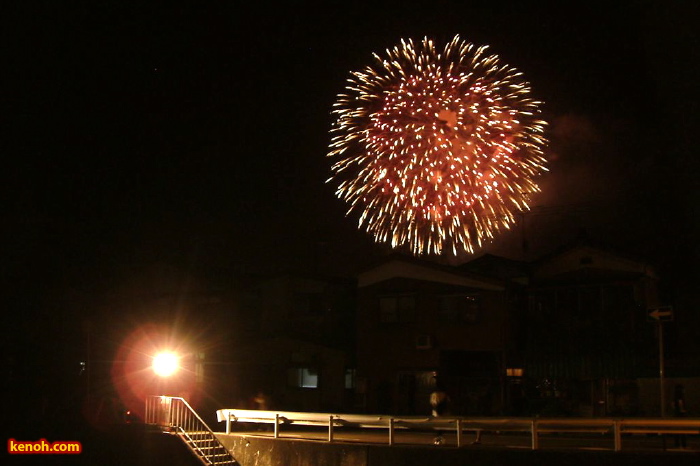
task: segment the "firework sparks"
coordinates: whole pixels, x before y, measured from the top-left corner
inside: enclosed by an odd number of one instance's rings
[[[351,74],[344,93],[339,95],[333,110],[335,117],[328,156],[334,159],[330,181],[338,183],[336,195],[350,205],[348,213],[359,212],[359,226],[373,235],[377,242],[390,243],[393,247],[408,246],[414,254],[472,251],[514,223],[516,213],[528,209],[530,195],[540,190],[534,179],[546,169],[543,155],[545,122],[538,119],[540,103],[531,97],[529,85],[514,68],[501,64],[497,56],[486,53],[487,47],[476,47],[457,36],[440,51],[427,37],[417,45],[411,40],[403,41],[381,57],[375,54],[375,64]]]

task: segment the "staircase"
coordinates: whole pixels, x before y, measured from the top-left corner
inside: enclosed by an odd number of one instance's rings
[[[146,410],[145,423],[157,426],[164,431],[178,436],[187,446],[190,451],[200,460],[203,465],[232,466],[239,466],[239,464],[206,424],[183,398],[166,396],[153,396],[146,399]]]

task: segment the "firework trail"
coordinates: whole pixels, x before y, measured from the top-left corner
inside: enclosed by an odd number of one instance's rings
[[[529,209],[530,194],[540,191],[535,179],[546,169],[543,150],[547,142],[544,136],[545,122],[538,119],[540,103],[531,97],[529,84],[521,79],[521,72],[499,62],[498,57],[455,36],[441,51],[427,37],[417,44],[408,39],[387,52],[384,57],[374,54],[374,64],[351,74],[344,92],[338,96],[333,111],[335,118],[328,156],[334,160],[330,181],[337,183],[336,195],[349,204],[348,214],[358,213],[360,227],[372,234],[377,242],[390,243],[392,247],[408,246],[415,255],[470,252],[513,224],[516,213]]]

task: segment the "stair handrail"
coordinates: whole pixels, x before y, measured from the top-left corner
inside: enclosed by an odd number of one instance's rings
[[[187,432],[183,427],[179,426],[174,426],[175,428],[180,430],[182,434],[190,440],[189,447],[198,451],[198,458],[204,460],[208,464],[213,465],[214,463],[208,456]]]
[[[174,407],[173,402],[182,404],[190,416],[196,420],[196,431],[203,431],[208,433],[214,441],[218,443],[225,451],[229,452],[221,443],[213,432],[206,423],[189,404],[184,398],[172,396],[150,396],[146,404],[146,418],[145,420],[147,424],[158,424],[154,415],[155,401],[158,400],[163,401],[168,399],[167,426],[160,427],[173,427],[179,431],[190,440],[188,445],[191,449],[196,450],[200,459],[204,460],[209,464],[214,464],[191,436],[186,428],[178,423],[173,418]]]

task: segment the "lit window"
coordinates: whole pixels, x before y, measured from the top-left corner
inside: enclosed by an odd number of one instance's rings
[[[318,372],[309,368],[301,368],[300,371],[300,386],[304,388],[318,388]]]
[[[314,369],[306,367],[299,368],[294,368],[289,371],[289,381],[290,385],[301,388],[318,388],[318,371]]]
[[[507,368],[506,371],[506,375],[509,377],[522,377],[523,375],[523,369],[521,368]]]

